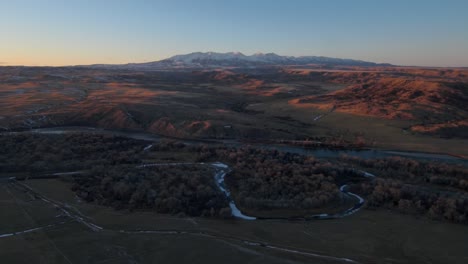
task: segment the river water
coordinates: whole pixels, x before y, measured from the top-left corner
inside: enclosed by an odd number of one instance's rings
[[[449,155],[419,152],[400,151],[380,150],[376,149],[358,150],[334,150],[322,148],[310,149],[295,146],[255,144],[245,144],[232,140],[203,140],[177,139],[176,140],[189,144],[222,144],[227,146],[236,147],[252,145],[253,146],[266,149],[275,149],[280,151],[314,156],[318,158],[336,158],[344,155],[353,156],[366,159],[383,158],[395,156],[410,158],[418,160],[435,161],[457,164],[462,164],[468,167],[468,160]],[[76,132],[81,133],[95,133],[112,135],[141,140],[156,142],[162,139],[175,139],[175,138],[166,137],[144,132],[136,132],[117,130],[112,130],[90,127],[56,127],[52,128],[44,128],[34,129],[22,132],[4,132],[1,134],[23,133],[28,132],[46,134],[57,134],[72,133]]]
[[[255,144],[256,147],[267,149],[275,149],[281,151],[306,155],[310,155],[320,158],[336,158],[345,155],[354,156],[366,159],[391,157],[396,156],[411,158],[419,160],[435,161],[462,164],[468,167],[468,161],[457,157],[441,154],[379,150],[340,150],[318,149],[308,149],[299,147],[279,145],[273,145]],[[58,127],[54,128],[44,128],[36,129],[20,132],[5,132],[0,134],[36,133],[43,134],[87,133],[95,133],[112,135],[147,141],[156,142],[168,138],[144,132],[134,132],[104,129],[89,127]],[[211,165],[217,169],[215,176],[216,185],[228,200],[233,216],[239,218],[246,220],[256,220],[256,217],[245,215],[241,212],[234,202],[229,191],[224,184],[224,177],[230,169],[227,165],[218,162]],[[344,185],[339,188],[341,192],[356,198],[359,201],[352,207],[343,212],[330,215],[325,213],[312,216],[312,218],[324,219],[344,217],[354,213],[360,209],[364,202],[363,198],[346,190],[348,185]],[[239,147],[245,145],[241,143],[233,141],[209,141],[176,139],[182,142],[189,144],[199,144],[203,143],[220,144],[235,147]],[[362,171],[364,177],[375,177],[372,174]],[[145,149],[149,148],[148,145]]]

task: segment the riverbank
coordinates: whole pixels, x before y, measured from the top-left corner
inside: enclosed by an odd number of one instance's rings
[[[449,163],[462,164],[468,167],[468,160],[462,157],[449,154],[411,151],[405,151],[385,149],[363,149],[357,150],[353,149],[347,150],[323,148],[307,148],[295,146],[289,146],[280,144],[276,145],[275,144],[269,145],[251,143],[247,144],[234,140],[217,140],[187,139],[170,137],[143,132],[136,132],[120,130],[113,130],[91,127],[84,127],[79,126],[75,127],[57,127],[41,128],[19,131],[3,132],[0,134],[32,133],[49,134],[78,133],[99,133],[112,135],[153,142],[158,142],[163,139],[176,140],[188,144],[220,144],[232,147],[253,146],[260,148],[271,149],[275,149],[281,151],[307,155],[312,155],[318,158],[336,158],[345,155],[355,156],[366,159],[377,158],[383,158],[397,156],[421,160],[445,162]]]

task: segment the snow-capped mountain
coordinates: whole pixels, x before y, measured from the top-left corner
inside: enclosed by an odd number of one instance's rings
[[[250,56],[245,55],[239,52],[231,52],[225,53],[207,52],[205,53],[199,52],[182,55],[178,55],[168,58],[166,61],[182,62],[188,64],[198,64],[196,63],[205,64],[209,63],[218,64],[223,64],[235,62],[266,63],[272,63],[276,64],[291,61],[290,57],[280,56],[276,54],[272,53],[262,54],[264,53],[256,53]]]
[[[218,53],[216,52],[195,52],[189,54],[181,55],[177,55],[164,60],[144,63],[131,63],[123,65],[107,65],[107,67],[118,68],[145,69],[151,70],[152,69],[189,68],[231,67],[245,67],[287,65],[300,65],[315,64],[335,66],[367,66],[388,65],[390,64],[376,64],[378,63],[349,59],[345,59],[317,56],[302,56],[298,57],[290,56],[283,56],[272,53],[256,53],[252,55],[245,55],[239,52]],[[94,65],[94,67],[106,67],[106,65]]]
[[[213,52],[207,52],[205,53],[199,52],[182,55],[176,55],[160,62],[172,62],[176,64],[181,64],[197,66],[248,66],[271,65],[289,65],[320,64],[339,65],[362,66],[372,66],[379,65],[376,63],[349,59],[345,59],[317,56],[302,56],[298,57],[288,56],[281,56],[274,53],[258,53],[248,56],[238,52],[219,53]]]
[[[208,52],[204,53],[200,52],[194,52],[196,53],[192,53],[184,55],[178,55],[171,57],[166,60],[168,60],[190,64],[191,63],[195,63],[199,61],[213,61],[236,60],[248,60],[249,57],[239,52],[218,53],[214,52]]]

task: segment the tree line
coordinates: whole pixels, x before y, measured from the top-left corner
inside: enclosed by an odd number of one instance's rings
[[[352,186],[353,191],[367,196],[367,208],[386,208],[408,214],[423,215],[433,219],[444,220],[460,223],[468,223],[468,169],[462,165],[423,161],[417,161],[412,159],[397,157],[367,160],[354,157],[344,156],[340,159],[350,166],[357,166],[362,169],[375,173],[378,177],[373,181],[356,184]]]
[[[230,165],[231,172],[226,175],[225,182],[237,204],[242,208],[261,210],[290,209],[299,210],[320,208],[340,200],[338,185],[350,183],[351,191],[365,197],[367,209],[384,208],[407,214],[427,216],[431,218],[467,224],[468,214],[468,168],[461,165],[423,161],[398,157],[371,159],[343,156],[337,159],[323,160],[308,156],[250,147],[234,147],[186,144],[175,141],[154,142],[151,148],[144,150],[148,142],[109,135],[72,133],[60,135],[22,134],[0,135],[0,175],[7,178],[10,173],[21,173],[32,178],[53,173],[83,170],[87,174],[73,176],[73,189],[82,199],[120,209],[141,210],[153,210],[160,213],[181,214],[196,216],[227,216],[231,214],[226,200],[215,184],[212,171],[206,166],[179,166],[136,168],[139,164],[155,162],[209,162],[220,161]],[[373,180],[365,180],[359,170],[370,172],[378,176]]]
[[[319,208],[339,200],[339,190],[337,184],[341,178],[356,176],[356,172],[326,161],[322,161],[310,156],[248,147],[238,148],[210,148],[201,146],[194,150],[199,153],[198,161],[206,161],[220,159],[232,165],[232,172],[225,178],[235,199],[241,207],[264,210],[281,209],[308,209]]]
[[[178,165],[176,166],[168,166],[137,168],[133,166],[114,166],[110,168],[103,166],[94,166],[87,175],[75,176],[74,184],[72,188],[78,196],[89,202],[95,202],[118,209],[128,209],[132,210],[147,209],[162,213],[196,216],[230,216],[230,211],[226,199],[214,183],[214,171],[206,166],[188,165]]]

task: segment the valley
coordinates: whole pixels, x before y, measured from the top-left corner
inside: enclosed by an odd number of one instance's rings
[[[27,262],[33,256],[46,262],[121,261],[147,261],[161,258],[183,263],[189,258],[198,260],[202,251],[205,261],[240,261],[316,263],[372,263],[381,261],[410,263],[429,260],[435,263],[456,262],[467,257],[461,248],[452,248],[450,257],[434,249],[444,243],[464,243],[464,224],[449,223],[464,221],[464,180],[467,172],[464,166],[439,163],[447,156],[415,156],[416,160],[395,157],[378,159],[371,155],[366,159],[349,156],[339,156],[318,158],[263,148],[257,149],[239,145],[232,149],[219,143],[211,144],[176,141],[172,139],[148,138],[139,134],[115,132],[89,128],[80,130],[49,129],[2,134],[2,187],[6,195],[2,207],[10,213],[0,235],[0,243],[4,243],[10,254],[3,258]],[[209,169],[196,164],[212,164],[216,167],[229,170],[223,185],[230,192],[237,206],[226,209],[226,200],[215,194],[218,187],[205,191],[200,182],[213,187],[217,179]],[[407,188],[396,208],[381,203],[380,192],[394,194],[396,184],[404,184]],[[430,210],[426,213],[411,208],[411,202],[420,199]],[[209,211],[211,202],[202,202],[202,193],[219,201],[219,208]],[[73,249],[75,244],[86,244],[86,259],[74,253]],[[169,253],[181,247],[191,248],[186,255],[178,257]],[[435,178],[444,171],[433,172],[432,166],[451,172],[449,179]],[[149,253],[146,243],[169,254],[157,255]],[[306,194],[301,207],[295,207],[288,199],[296,204],[297,194]],[[454,202],[458,211],[438,206],[439,200],[449,204]],[[31,255],[21,255],[19,250],[25,246],[31,248]],[[398,168],[402,179],[395,179],[390,168]],[[430,199],[418,193],[428,188],[432,189]],[[338,191],[358,193],[352,195],[334,196]],[[55,249],[42,242],[44,236],[55,245]],[[225,254],[236,254],[236,258],[224,259]],[[367,179],[362,175],[377,175],[376,179]],[[376,187],[372,193],[367,192],[374,183]],[[453,183],[458,177],[460,184],[457,188]],[[160,178],[151,184],[147,185],[153,177]],[[246,217],[233,209],[250,214]],[[220,159],[231,165],[215,162]],[[373,232],[368,233],[369,225],[373,226]],[[276,196],[282,189],[284,197]],[[259,220],[250,221],[252,214]],[[430,184],[424,183],[424,178],[430,179]],[[341,246],[332,241],[342,240]],[[431,163],[424,160],[428,157],[432,158]],[[293,187],[296,192],[285,190]],[[45,249],[50,255],[42,255]],[[435,176],[428,178],[429,171]],[[219,254],[211,252],[214,247]],[[389,237],[384,242],[381,236]],[[125,254],[115,252],[125,250]]]
[[[148,65],[55,67],[0,67],[0,158],[1,210],[9,213],[0,226],[0,246],[6,250],[0,256],[9,262],[26,263],[35,259],[42,263],[137,263],[158,260],[184,263],[188,261],[272,263],[464,263],[468,257],[463,247],[466,243],[467,191],[466,85],[468,78],[466,69],[433,69],[372,65],[368,66],[262,65],[248,68],[206,65],[214,62],[205,60],[202,66],[158,69]],[[77,244],[89,253],[81,256],[74,250]],[[24,248],[28,248],[29,255],[21,254]]]
[[[396,150],[442,153],[466,157],[466,124],[467,113],[465,104],[467,75],[465,70],[455,70],[380,68],[317,69],[277,68],[192,70],[141,71],[81,68],[39,68],[3,67],[1,76],[0,129],[7,131],[60,126],[86,126],[147,132],[159,135],[195,139],[218,139],[286,141],[319,141],[326,145],[351,147],[360,146]]]
[[[151,1],[139,0],[97,1],[24,0],[0,2],[0,173],[0,264],[444,264],[468,264],[468,15],[468,1],[329,1],[203,0]]]

